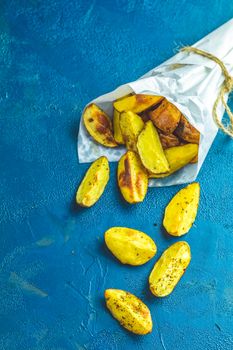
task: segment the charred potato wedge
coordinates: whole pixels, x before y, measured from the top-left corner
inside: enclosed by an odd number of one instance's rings
[[[127,111],[131,111],[135,113],[140,113],[148,109],[157,104],[163,100],[162,96],[147,95],[141,94],[136,94],[134,95],[125,97],[114,102],[113,105],[116,110],[120,112]]]
[[[111,121],[108,115],[96,105],[92,103],[85,109],[83,117],[84,124],[87,130],[94,140],[104,146],[109,147],[116,147],[117,145],[113,135],[113,130]]]
[[[191,254],[189,245],[185,242],[177,242],[169,247],[162,255],[156,263],[149,277],[149,283],[150,289],[153,294],[158,297],[164,297],[170,294],[173,290],[177,284],[184,273],[190,262],[191,258]]]
[[[149,177],[152,178],[163,178],[169,176],[183,167],[191,162],[198,154],[198,145],[196,144],[186,144],[184,145],[170,148],[165,150],[164,152],[170,168],[169,172],[161,174],[150,174]]]
[[[158,131],[161,143],[164,150],[172,147],[179,146],[180,144],[179,138],[173,134],[165,134],[160,131]]]
[[[199,202],[200,192],[200,187],[199,183],[193,183],[180,190],[172,199],[165,209],[165,213],[163,221],[163,225],[166,230],[170,235],[177,236],[181,236],[185,234],[189,231],[195,220],[197,214]]]
[[[78,189],[76,196],[76,202],[81,206],[86,207],[90,207],[96,203],[102,194],[109,179],[109,165],[108,161],[106,157],[99,157],[96,161],[92,163],[85,175]]]
[[[172,134],[178,125],[179,121],[180,121],[181,113],[175,105],[174,105],[166,99],[164,99],[158,107],[148,113],[150,118],[155,126],[167,134]]]
[[[133,112],[129,111],[127,112],[122,112],[120,115],[120,127],[123,137],[124,142],[128,150],[131,150],[137,152],[137,139],[144,126],[144,124],[140,116],[139,116]]]
[[[175,133],[178,137],[187,142],[199,144],[200,134],[198,130],[190,124],[186,118],[182,115],[181,116],[180,121],[175,131]]]
[[[157,248],[153,240],[149,236],[142,232],[134,229],[123,227],[113,227],[105,232],[105,242],[108,248],[116,258],[124,264],[127,264],[135,266],[144,264],[147,262],[156,254]]]
[[[133,151],[129,151],[122,156],[118,163],[118,184],[121,192],[125,200],[131,204],[136,203],[143,201],[148,189],[148,176],[144,168],[141,163],[139,156]]]
[[[144,129],[141,132],[138,137],[137,146],[138,152],[143,165],[149,172],[155,174],[167,172],[169,171],[169,165],[163,150],[159,137],[158,133],[152,122],[153,121],[148,121],[145,125]]]
[[[128,292],[122,290],[114,289],[107,289],[105,292],[106,305],[109,310],[114,318],[119,321],[120,324],[129,331],[140,335],[144,335],[150,333],[153,325],[149,308],[138,298],[134,295]]]
[[[114,137],[115,141],[119,144],[124,144],[124,141],[120,126],[120,112],[119,112],[115,109],[114,108],[113,117],[113,123]]]

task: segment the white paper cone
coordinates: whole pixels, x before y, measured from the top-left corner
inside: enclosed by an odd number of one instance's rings
[[[180,110],[190,122],[194,126],[199,130],[201,135],[199,149],[199,156],[198,163],[194,164],[190,164],[167,178],[161,179],[150,179],[150,186],[168,186],[177,184],[181,184],[194,181],[201,167],[215,137],[218,131],[218,129],[213,119],[212,114],[213,106],[224,78],[220,67],[214,62],[209,59],[193,53],[180,52],[170,59],[147,73],[136,81],[121,86],[112,92],[101,96],[91,102],[95,103],[109,115],[112,116],[113,112],[112,102],[116,99],[131,92],[141,94],[162,95],[179,108]],[[224,62],[230,74],[233,74],[233,19],[232,19],[199,41],[193,46],[208,52],[216,56]],[[78,154],[80,163],[91,162],[104,154],[111,161],[117,161],[125,151],[125,147],[120,147],[115,149],[104,147],[98,144],[90,137],[86,131],[81,118],[78,140]],[[219,107],[218,115],[222,118],[224,111],[224,107]]]

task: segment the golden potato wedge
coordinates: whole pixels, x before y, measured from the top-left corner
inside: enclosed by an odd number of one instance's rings
[[[150,118],[155,126],[167,134],[172,134],[178,125],[181,115],[181,113],[178,108],[166,99],[164,97],[164,99],[161,103],[157,108],[153,110],[148,112]]]
[[[113,117],[113,123],[114,137],[115,141],[119,144],[124,144],[124,141],[120,126],[120,112],[119,112],[115,109],[114,108]]]
[[[134,265],[135,266],[144,264],[147,262],[156,254],[157,248],[153,240],[149,236],[142,232],[134,229],[123,227],[113,227],[105,232],[105,242],[108,248],[116,258],[124,264]]]
[[[153,269],[149,277],[149,283],[150,289],[153,294],[158,297],[164,297],[170,294],[173,290],[177,284],[184,273],[189,264],[191,260],[191,254],[189,245],[185,242],[180,241],[173,244],[166,250],[155,264]]]
[[[168,233],[174,236],[181,236],[187,233],[191,227],[195,220],[197,213],[199,203],[200,191],[200,187],[199,183],[193,183],[180,190],[172,199],[165,209],[165,213],[163,221],[163,225]]]
[[[145,168],[152,173],[155,174],[167,172],[169,171],[169,165],[164,153],[159,137],[158,133],[152,122],[147,121],[144,128],[138,136],[137,147],[140,158]]]
[[[187,142],[199,144],[200,134],[198,130],[190,124],[188,120],[182,115],[181,115],[179,124],[178,125],[174,133],[180,138],[185,141]]]
[[[137,140],[138,136],[144,127],[144,123],[139,115],[138,115],[133,112],[130,111],[126,112],[122,112],[120,115],[120,127],[122,134],[124,142],[128,150],[131,150],[137,152]]]
[[[138,94],[134,94],[136,95],[129,96],[114,102],[113,105],[116,110],[120,112],[127,111],[131,111],[135,113],[140,113],[162,101],[163,97],[161,96],[150,95]]]
[[[180,141],[178,137],[173,134],[165,134],[162,132],[158,130],[159,135],[162,146],[164,150],[166,149],[180,145]]]
[[[88,106],[86,108],[84,112],[83,117],[84,124],[87,130],[94,140],[106,147],[116,147],[117,145],[113,135],[112,123],[108,115],[96,105],[92,103]]]
[[[127,151],[127,153],[122,156],[118,163],[118,184],[121,192],[125,200],[131,204],[136,203],[143,201],[148,189],[148,176],[144,168],[141,163],[139,156],[135,152],[131,151]]]
[[[193,144],[189,143],[191,144],[186,144],[181,146],[173,147],[169,148],[164,151],[166,158],[169,164],[170,169],[167,173],[155,174],[150,174],[149,177],[152,178],[163,178],[169,176],[183,167],[191,162],[193,158],[197,156],[198,152],[198,146],[197,144]]]
[[[96,203],[102,194],[109,179],[109,171],[110,173],[108,160],[106,157],[102,156],[92,163],[92,164],[87,171],[78,189],[76,196],[76,202],[81,206],[90,207]]]
[[[153,327],[152,320],[149,308],[138,298],[134,295],[128,292],[122,290],[114,289],[105,289],[105,295],[106,305],[109,310],[114,318],[118,320],[121,325],[128,330],[136,334],[143,335],[147,334],[151,332]]]

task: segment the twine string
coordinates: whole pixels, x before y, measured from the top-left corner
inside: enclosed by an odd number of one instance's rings
[[[226,134],[232,138],[233,138],[233,113],[225,100],[225,94],[227,93],[231,93],[233,90],[233,76],[230,75],[224,63],[217,57],[209,53],[194,47],[188,46],[181,48],[181,51],[187,52],[191,52],[202,56],[208,58],[213,61],[217,63],[220,67],[225,78],[221,86],[217,97],[213,107],[213,118],[215,122],[219,129],[220,129]],[[219,117],[218,114],[217,110],[220,102],[221,102],[225,109],[230,121],[228,125],[226,127],[223,123]]]

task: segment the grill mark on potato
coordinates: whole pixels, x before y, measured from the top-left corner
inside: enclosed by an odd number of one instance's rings
[[[121,183],[121,186],[123,186],[127,187],[132,188],[132,181],[131,176],[130,163],[128,158],[125,158],[124,163],[124,165],[125,171],[120,174],[119,179]]]
[[[148,96],[146,96],[142,94],[136,94],[135,97],[136,95],[136,100],[138,104],[142,104],[146,101],[148,101]]]
[[[96,116],[99,123],[99,124],[96,125],[96,129],[99,133],[104,134],[109,134],[109,133],[111,130],[111,126],[108,120],[103,114],[99,113],[97,113]]]

